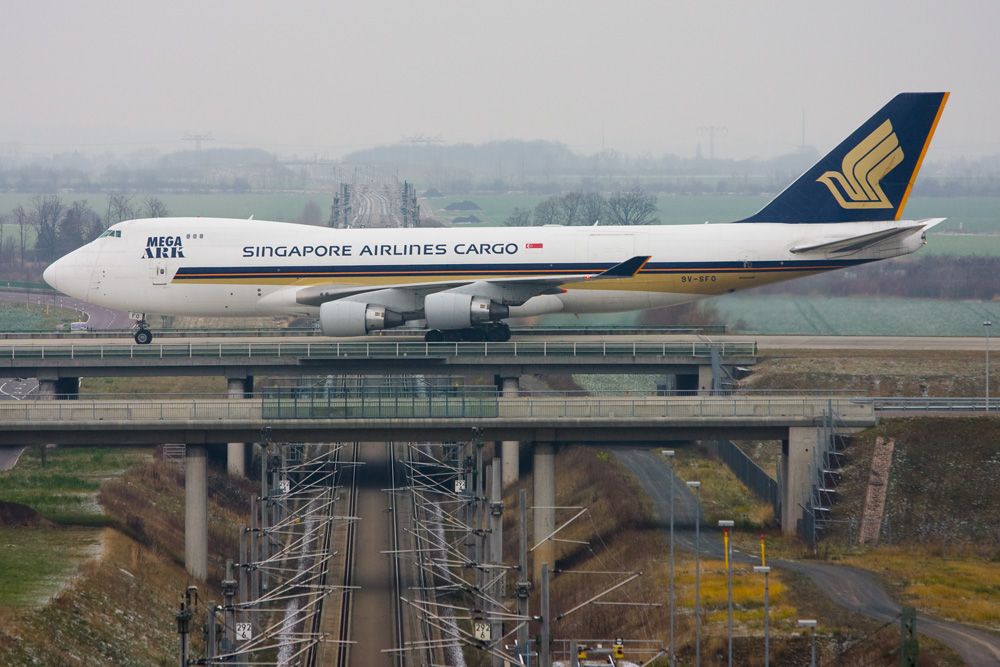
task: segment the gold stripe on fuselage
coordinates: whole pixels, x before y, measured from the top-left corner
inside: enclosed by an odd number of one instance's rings
[[[760,268],[762,269],[698,271],[660,275],[654,272],[647,272],[627,278],[565,284],[565,289],[572,290],[645,291],[650,292],[704,294],[712,295],[814,274],[829,270],[825,268],[811,268],[799,270]],[[232,279],[186,277],[180,280],[174,279],[173,284],[222,285],[291,286],[335,285],[342,286],[371,286],[373,290],[388,286],[453,281],[457,278],[470,281],[487,281],[523,277],[517,274],[507,276],[494,274],[473,275],[427,274],[429,275],[335,277],[326,276],[304,277],[274,276],[264,275]]]

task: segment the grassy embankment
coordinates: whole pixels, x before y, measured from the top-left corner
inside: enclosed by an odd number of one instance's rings
[[[93,664],[110,662],[125,665],[175,664],[177,637],[173,614],[183,589],[191,582],[183,567],[183,473],[174,465],[152,460],[152,449],[110,448],[61,448],[48,451],[44,467],[36,449],[27,450],[14,470],[0,473],[0,501],[19,505],[6,505],[0,539],[0,664]],[[247,500],[255,486],[249,481],[234,482],[222,471],[210,467],[209,490],[210,561],[208,582],[199,584],[202,594],[215,600],[225,558],[238,554],[237,526],[246,525]],[[139,378],[112,382],[84,381],[83,394],[99,390],[138,392],[191,391],[192,379],[178,378],[150,383]],[[198,379],[193,383],[210,385],[214,379]]]
[[[883,420],[879,426],[856,435],[851,442],[834,516],[839,522],[820,546],[824,556],[875,572],[885,579],[901,601],[946,618],[1000,630],[1000,534],[995,527],[1000,524],[1000,423],[995,418],[916,418]],[[792,351],[765,357],[745,384],[750,389],[787,388],[844,390],[857,395],[920,395],[925,389],[931,396],[977,396],[983,394],[983,354],[959,352],[880,352],[854,351],[848,358],[829,351]],[[880,546],[861,548],[856,543],[856,527],[861,519],[875,439],[879,436],[896,440]],[[765,468],[773,471],[776,447],[754,443],[738,443]],[[795,550],[795,544],[778,542],[776,550]],[[1000,391],[1000,384],[994,379],[990,394]]]
[[[171,464],[151,460],[148,450],[90,450],[60,449],[49,452],[45,469],[30,451],[15,471],[0,476],[0,500],[20,502],[44,513],[20,526],[0,528],[0,620],[0,664],[94,664],[108,662],[125,665],[175,664],[177,638],[173,613],[184,588],[191,582],[183,567],[184,492],[182,471]],[[207,599],[219,599],[218,585],[225,559],[238,553],[237,526],[246,524],[246,500],[254,486],[248,481],[233,483],[224,471],[210,470],[209,544],[211,549],[208,581],[197,584]]]
[[[558,637],[613,638],[653,638],[665,644],[668,633],[667,593],[668,587],[668,546],[664,529],[653,516],[651,506],[635,480],[606,453],[593,448],[571,447],[558,451],[556,467],[560,472],[555,505],[562,507],[588,507],[588,512],[560,533],[556,549],[558,571],[552,579],[551,604],[556,616],[625,578],[622,574],[579,574],[585,571],[643,572],[642,576],[605,597],[604,601],[633,602],[636,606],[589,606],[554,623],[553,632]],[[772,658],[775,664],[798,664],[807,658],[808,646],[795,627],[795,619],[813,614],[829,620],[825,630],[840,641],[845,637],[861,638],[877,624],[834,609],[808,581],[776,570],[771,577]],[[763,623],[762,581],[747,563],[734,565],[735,648],[739,664],[752,665],[760,663]],[[702,559],[703,656],[725,654],[727,588],[724,564],[720,560]],[[694,643],[695,564],[692,553],[676,550],[677,633],[678,653],[685,661],[693,659]],[[680,476],[697,475],[715,490],[702,496],[707,506],[725,506],[739,494],[725,478],[729,471],[712,471],[692,454],[678,456],[677,467]],[[505,492],[505,561],[515,559],[517,491],[532,486],[529,475]],[[881,637],[862,648],[877,654],[884,648]],[[557,512],[557,526],[576,512],[568,509]],[[748,528],[755,520],[750,499],[745,521]],[[833,642],[824,645],[825,656],[832,658],[836,650]],[[532,609],[537,602],[537,589],[533,594]],[[654,608],[638,604],[661,604]]]
[[[859,567],[874,571],[886,579],[904,602],[946,618],[982,626],[1000,633],[1000,557],[1000,453],[1000,420],[985,417],[961,420],[941,418],[886,419],[878,426],[854,437],[842,484],[844,501],[834,510],[840,518],[861,516],[875,438],[879,436],[896,440],[879,546],[862,548],[848,542],[852,537],[843,525],[830,537],[832,556]]]

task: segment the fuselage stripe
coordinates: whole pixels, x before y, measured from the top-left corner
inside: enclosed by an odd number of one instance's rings
[[[254,278],[377,277],[410,277],[508,275],[597,274],[615,265],[611,263],[593,266],[547,264],[473,265],[463,269],[443,265],[420,267],[367,266],[347,267],[304,267],[300,266],[278,267],[180,267],[173,280],[239,279]],[[820,261],[784,261],[683,263],[649,263],[635,275],[691,273],[732,272],[745,273],[787,271],[821,271],[858,265],[872,260],[828,260]]]

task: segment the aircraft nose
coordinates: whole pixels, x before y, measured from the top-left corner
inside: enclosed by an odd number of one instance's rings
[[[43,280],[50,286],[57,291],[61,291],[58,282],[58,275],[59,271],[58,266],[61,260],[57,260],[48,266],[43,273]]]

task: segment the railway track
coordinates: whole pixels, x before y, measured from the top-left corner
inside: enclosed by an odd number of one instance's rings
[[[336,659],[336,665],[345,666],[350,664],[351,610],[354,594],[352,587],[353,581],[355,555],[355,544],[357,529],[357,522],[351,520],[347,527],[343,576],[344,593],[341,599],[339,642]],[[352,446],[348,490],[348,516],[357,516],[358,485],[357,484],[359,443],[355,442]]]
[[[308,666],[331,665],[342,667],[353,665],[404,667],[408,662],[404,649],[405,620],[400,598],[404,585],[404,578],[397,552],[400,548],[400,522],[396,510],[399,472],[393,443],[355,443],[345,450],[343,485],[346,492],[346,503],[342,511],[358,520],[347,522],[342,535],[331,535],[324,547],[328,554],[340,548],[339,563],[331,568],[328,577],[339,577],[343,592],[338,607],[330,597],[315,626],[316,636],[325,635],[322,644],[309,656]]]

